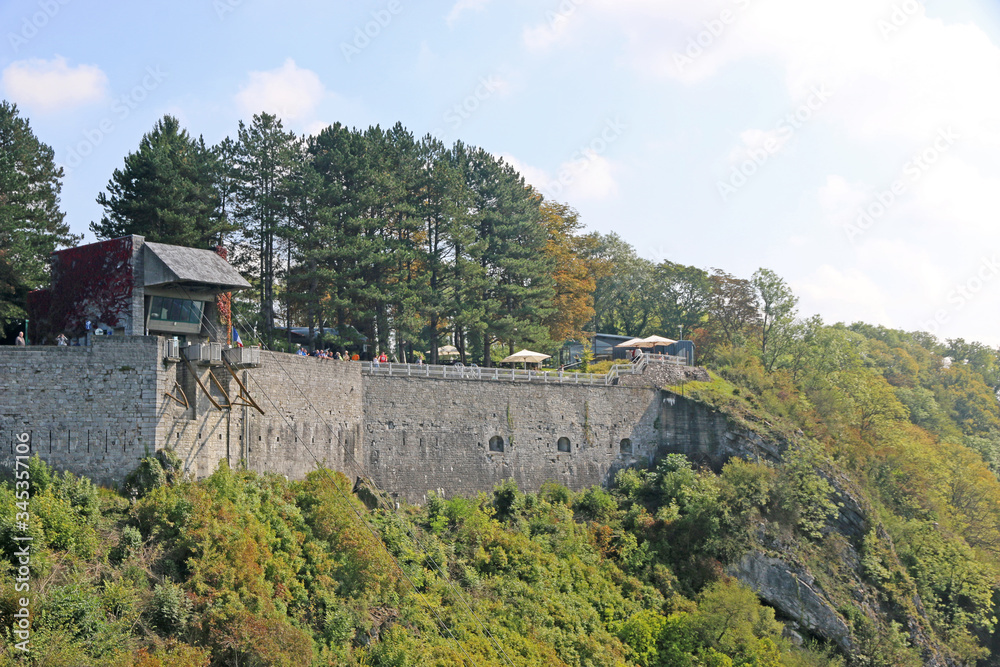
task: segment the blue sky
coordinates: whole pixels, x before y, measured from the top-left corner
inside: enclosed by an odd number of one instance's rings
[[[16,103],[67,170],[61,202],[73,231],[81,233],[102,214],[94,199],[143,135],[166,112],[178,116],[189,132],[215,144],[260,110],[276,113],[298,133],[311,133],[335,121],[359,127],[400,121],[418,136],[428,133],[480,146],[512,162],[541,191],[578,209],[588,229],[621,234],[646,258],[721,268],[744,278],[763,265],[785,277],[799,295],[801,315],[819,314],[828,322],[858,320],[999,344],[1000,230],[996,209],[1000,168],[1000,5],[984,1],[846,0],[836,3],[790,0],[472,0],[278,3],[261,0],[192,0],[86,3],[81,0],[7,0],[0,7],[0,96]]]

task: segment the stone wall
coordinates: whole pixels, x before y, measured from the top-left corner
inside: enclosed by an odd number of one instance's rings
[[[356,476],[360,468],[353,461],[362,459],[357,449],[361,425],[362,397],[360,365],[263,351],[262,367],[236,371],[248,395],[265,411],[263,415],[251,406],[243,405],[227,410],[216,409],[195,381],[187,364],[171,364],[162,375],[160,392],[158,442],[168,444],[184,460],[188,469],[197,476],[209,475],[222,459],[233,467],[242,464],[252,470],[277,472],[292,478],[301,478],[320,463]],[[224,367],[193,366],[195,372],[218,403],[225,405],[227,397],[238,404],[241,387]],[[179,384],[191,405],[187,409],[165,395]],[[214,375],[225,394],[210,380],[209,371]]]
[[[722,415],[656,387],[655,373],[645,386],[589,386],[361,375],[361,364],[263,352],[261,367],[237,371],[237,376],[264,415],[240,399],[240,383],[222,366],[211,367],[167,360],[167,339],[152,337],[98,337],[91,347],[0,347],[0,457],[12,455],[14,438],[21,428],[31,430],[35,451],[57,468],[84,474],[103,484],[120,483],[146,453],[169,447],[183,459],[186,470],[197,478],[210,474],[220,462],[301,478],[321,463],[353,477],[369,475],[381,489],[412,502],[422,502],[430,489],[446,495],[473,494],[512,478],[522,489],[535,490],[550,479],[575,490],[608,483],[623,466],[646,466],[665,453],[679,452],[714,466],[732,455],[773,458],[779,454],[771,444],[731,426]]]
[[[146,452],[155,450],[157,423],[155,413],[158,385],[158,346],[155,338],[107,337],[90,347],[0,347],[0,465],[9,466],[13,450],[13,437],[24,429],[31,433],[33,451],[62,469],[68,469],[106,484],[118,481],[123,473],[133,468]]]
[[[535,490],[550,479],[575,490],[608,482],[617,470],[627,465],[646,464],[656,456],[662,439],[655,426],[660,412],[660,391],[650,388],[562,385],[488,381],[467,381],[377,376],[364,378],[364,442],[370,474],[380,487],[410,501],[421,502],[429,489],[447,495],[469,495],[511,478],[523,489]],[[560,437],[563,441],[564,452],[559,450]]]

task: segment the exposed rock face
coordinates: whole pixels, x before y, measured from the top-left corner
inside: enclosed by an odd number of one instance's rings
[[[730,458],[737,457],[752,461],[767,461],[778,464],[788,443],[775,437],[767,438],[745,427],[734,423],[722,413],[704,404],[664,390],[662,411],[657,424],[663,435],[661,454],[682,453],[695,462],[719,470]]]
[[[810,633],[834,642],[847,653],[852,649],[850,629],[846,621],[833,607],[822,590],[808,572],[800,571],[782,560],[770,557],[759,551],[747,553],[738,563],[728,567],[728,573],[752,589],[765,601],[786,617],[793,620]]]
[[[619,379],[618,384],[628,386],[658,387],[672,386],[691,381],[707,382],[711,379],[705,368],[681,366],[657,362],[650,362],[642,374],[631,376],[623,376]]]
[[[838,515],[830,522],[833,528],[850,539],[853,543],[860,544],[870,527],[867,517],[869,513],[861,502],[862,495],[856,484],[845,475],[841,473],[834,473],[824,470],[818,470],[819,474],[830,483],[835,493],[834,501],[838,504]]]

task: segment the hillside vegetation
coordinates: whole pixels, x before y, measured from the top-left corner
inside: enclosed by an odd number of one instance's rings
[[[33,652],[27,660],[13,648],[15,495],[10,483],[0,489],[0,543],[2,547],[0,614],[5,639],[0,665],[486,665],[866,665],[991,664],[1000,541],[1000,487],[994,472],[1000,460],[995,357],[976,346],[946,350],[927,337],[861,326],[821,327],[809,341],[798,366],[766,373],[757,355],[730,348],[719,349],[711,382],[686,384],[683,393],[725,412],[733,422],[785,444],[781,462],[731,460],[720,470],[697,469],[681,455],[666,455],[650,470],[622,470],[612,488],[573,493],[555,483],[525,494],[509,483],[474,498],[430,498],[422,508],[381,506],[340,474],[318,469],[302,482],[221,467],[198,483],[180,478],[168,452],[146,459],[119,492],[106,490],[33,459],[31,497]],[[824,643],[759,601],[758,596],[725,573],[749,551],[771,554],[811,574],[852,630],[847,644]],[[840,515],[845,493],[860,507],[866,521],[860,535],[844,529]]]

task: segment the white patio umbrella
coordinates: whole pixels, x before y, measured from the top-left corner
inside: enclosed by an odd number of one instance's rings
[[[651,348],[653,347],[669,345],[677,342],[677,341],[659,336],[654,335],[641,340],[640,342],[635,345],[638,347]]]
[[[450,345],[446,345],[438,348],[438,356],[456,356],[459,354],[459,350],[454,346]]]
[[[633,338],[616,345],[614,346],[617,348],[623,348],[638,347],[640,343],[644,343],[644,339],[640,338]]]
[[[530,363],[540,363],[546,359],[551,358],[551,355],[547,355],[525,349],[523,349],[501,360],[501,363],[516,363],[520,362],[525,364]]]

